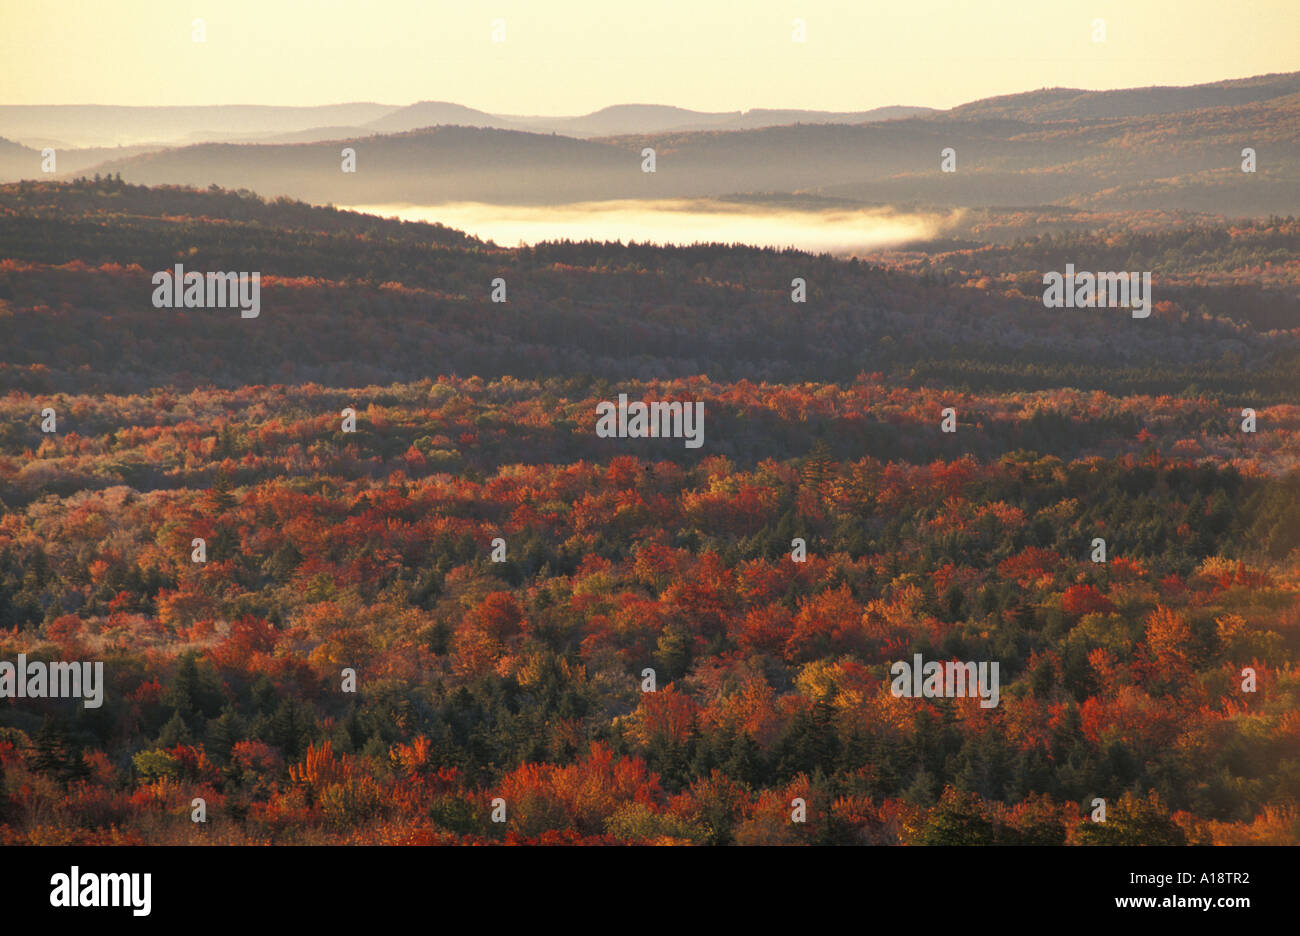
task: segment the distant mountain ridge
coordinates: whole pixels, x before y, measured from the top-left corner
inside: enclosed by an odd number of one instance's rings
[[[428,101],[402,108],[340,104],[384,111],[363,125],[333,124],[297,129],[287,125],[244,142],[210,142],[168,149],[59,152],[59,177],[99,170],[135,183],[225,187],[343,205],[432,204],[460,201],[523,205],[550,205],[599,200],[710,198],[753,193],[786,193],[875,204],[963,207],[1054,205],[1097,210],[1146,209],[1202,211],[1231,217],[1300,212],[1300,72],[1180,88],[1158,87],[1099,92],[1047,89],[979,101],[943,112],[890,108],[850,113],[773,110],[707,113],[656,105],[618,105],[578,118],[500,117],[452,103]],[[41,177],[39,149],[0,145],[0,181]],[[1240,172],[1242,147],[1258,150],[1258,172]],[[357,172],[341,172],[340,156],[345,145],[356,150]],[[956,152],[957,172],[940,172],[939,154],[950,147]],[[643,148],[656,150],[656,172],[641,171]],[[302,108],[305,121],[332,111]]]
[[[399,109],[395,106],[370,103],[347,103],[334,105],[295,107],[252,105],[179,106],[54,105],[0,105],[0,136],[24,142],[32,138],[62,139],[71,146],[80,147],[196,142],[195,133],[209,139],[277,133],[316,126],[359,126]]]
[[[790,125],[731,131],[671,131],[587,139],[518,130],[446,126],[320,142],[269,145],[203,144],[113,160],[94,168],[143,184],[211,185],[343,205],[431,205],[466,201],[510,205],[552,205],[607,200],[710,198],[747,193],[801,193],[871,204],[961,207],[1057,205],[1098,210],[1156,209],[1202,211],[1231,217],[1300,212],[1300,94],[1237,106],[1130,118],[1033,122],[1003,118],[957,120],[946,115],[856,124]],[[1263,156],[1257,174],[1240,171],[1242,141],[1248,141]],[[345,146],[356,150],[357,172],[342,173],[339,156]],[[957,153],[957,172],[940,171],[940,152],[950,147]],[[656,150],[656,172],[641,171],[643,148]]]
[[[1099,119],[1162,115],[1211,108],[1265,102],[1300,92],[1300,72],[1272,74],[1191,86],[1160,86],[1102,91],[1061,88],[1044,89],[977,100],[945,111],[946,116],[956,119],[1000,118],[1027,121],[1047,121],[1077,119]]]
[[[94,167],[108,161],[118,161],[149,152],[157,151],[158,147],[140,146],[123,147],[97,147],[78,149],[57,147],[55,153],[55,174],[77,172]],[[43,171],[44,157],[40,148],[25,145],[0,137],[0,180],[47,178],[51,176]]]
[[[707,130],[742,129],[786,123],[864,122],[935,113],[932,108],[891,106],[858,112],[758,109],[745,112],[706,113],[670,106],[636,104],[614,105],[582,116],[499,116],[452,102],[422,101],[406,106],[360,103],[306,107],[254,106],[141,107],[96,105],[0,105],[0,136],[31,146],[57,142],[70,148],[128,145],[171,146],[210,142],[310,142],[451,125],[551,133],[586,138],[627,133],[693,129]]]
[[[745,111],[703,112],[674,106],[637,103],[614,105],[580,116],[498,115],[451,102],[425,100],[406,106],[361,102],[306,107],[245,105],[143,107],[107,105],[0,105],[0,136],[30,147],[173,146],[209,142],[314,142],[451,125],[560,134],[584,139],[638,133],[758,129],[791,124],[856,124],[919,117],[946,117],[957,120],[1004,119],[1034,122],[1148,116],[1265,102],[1300,92],[1300,72],[1265,75],[1190,86],[1165,86],[1101,91],[1061,88],[1042,89],[976,100],[945,111],[927,107],[894,105],[859,111],[757,108]]]

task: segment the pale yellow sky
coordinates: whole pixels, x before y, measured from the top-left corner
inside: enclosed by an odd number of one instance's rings
[[[424,99],[450,101],[500,114],[579,114],[617,103],[654,103],[717,111],[769,107],[857,110],[894,103],[945,107],[986,96],[1057,86],[1105,89],[1156,84],[1187,84],[1300,69],[1300,0],[904,0],[900,2],[797,0],[212,0],[0,0],[0,104],[313,104],[370,101],[401,105]],[[1106,42],[1092,42],[1093,20],[1106,19]],[[792,42],[792,20],[806,21],[806,42]],[[192,41],[193,18],[206,22],[206,43]],[[492,42],[492,23],[505,20],[505,42]]]

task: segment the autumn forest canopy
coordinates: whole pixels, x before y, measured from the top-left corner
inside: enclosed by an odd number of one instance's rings
[[[103,660],[104,700],[8,698],[0,706],[0,842],[11,843],[303,843],[1300,844],[1300,221],[1290,215],[1227,217],[1097,208],[981,208],[960,233],[852,258],[733,245],[666,246],[568,241],[507,248],[436,224],[406,223],[232,189],[134,185],[113,177],[0,185],[0,660]],[[1087,270],[1154,270],[1150,318],[1119,308],[1045,309],[1042,275],[1070,263]],[[153,306],[151,276],[180,263],[192,270],[261,271],[261,314]],[[633,401],[703,401],[704,443],[597,436],[596,407],[623,394]],[[927,661],[998,661],[1001,699],[897,697],[891,667],[918,654]],[[806,281],[807,302],[791,302],[792,279]]]

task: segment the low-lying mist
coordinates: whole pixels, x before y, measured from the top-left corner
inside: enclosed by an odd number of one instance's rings
[[[448,203],[436,205],[355,205],[338,207],[408,221],[437,222],[504,246],[526,245],[566,239],[684,245],[713,242],[847,254],[932,238],[952,220],[951,216],[921,213],[902,213],[883,207],[794,209],[775,205],[706,200],[677,199],[599,201],[556,206],[507,206],[473,202]]]

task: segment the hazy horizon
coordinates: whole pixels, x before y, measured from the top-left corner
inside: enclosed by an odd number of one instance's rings
[[[742,14],[671,0],[649,17],[640,8],[609,8],[589,0],[563,0],[540,10],[515,0],[476,9],[434,9],[415,1],[363,4],[342,0],[261,4],[238,0],[207,10],[151,0],[125,0],[108,15],[88,3],[11,10],[0,43],[0,75],[7,93],[2,103],[54,106],[314,106],[338,102],[447,101],[500,115],[555,116],[582,114],[623,103],[652,102],[712,113],[760,108],[856,111],[897,104],[945,108],[987,97],[1053,87],[1093,90],[1198,84],[1300,69],[1295,41],[1300,9],[1285,0],[1260,0],[1226,10],[1209,0],[1131,5],[1070,0],[1047,10],[1032,0],[1013,0],[995,9],[953,9],[936,0],[872,10],[831,2],[756,0]],[[924,50],[897,40],[920,30],[927,39]],[[1105,19],[1105,39],[1094,41],[1094,21]],[[193,19],[203,18],[203,42],[194,41]],[[1013,58],[999,53],[1010,41],[1023,51]],[[795,19],[803,21],[804,42],[794,41]],[[502,41],[492,40],[495,20],[503,20]],[[105,68],[103,49],[115,50],[111,68]]]

